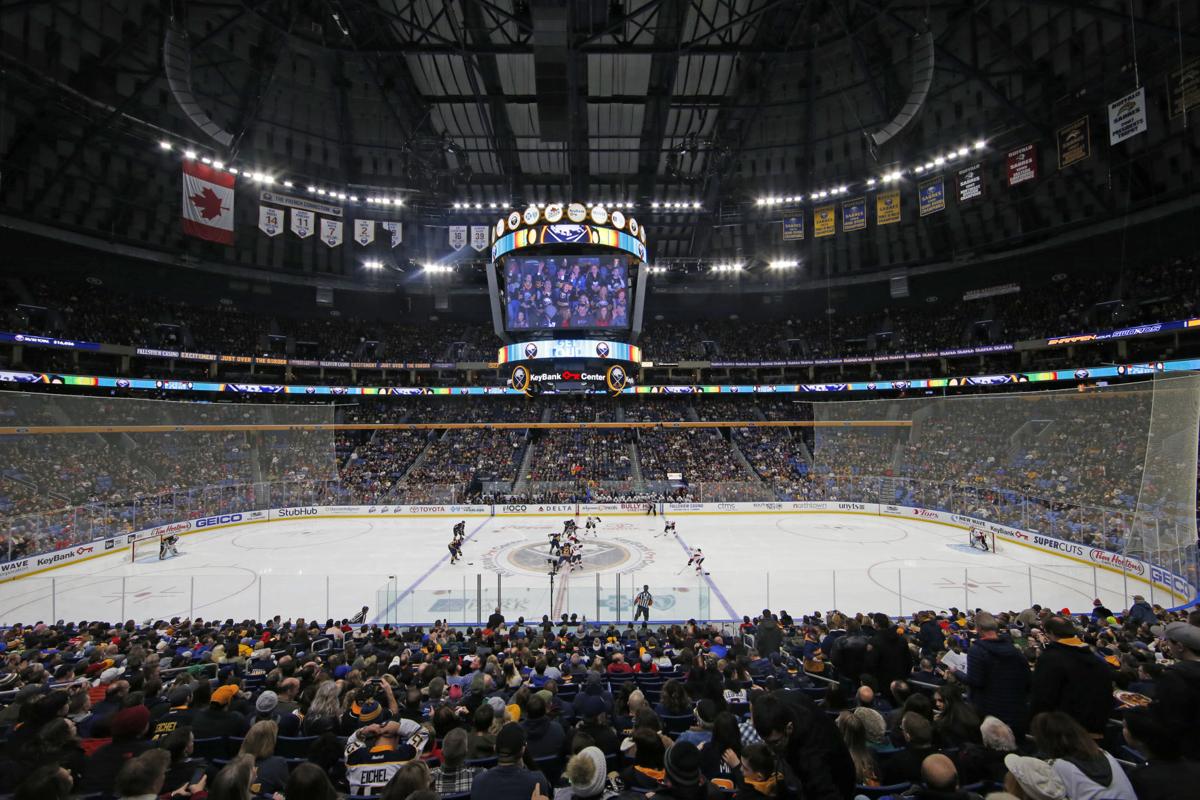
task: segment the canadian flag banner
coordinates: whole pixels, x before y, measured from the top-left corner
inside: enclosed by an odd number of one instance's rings
[[[375,238],[375,222],[372,220],[355,219],[354,224],[355,233],[354,237],[355,241],[362,246],[366,246],[372,243]]]
[[[282,218],[283,212],[278,209],[260,205],[259,220],[259,228],[267,235],[273,237],[282,232]]]
[[[402,223],[394,221],[385,221],[380,223],[382,228],[390,233],[390,248],[398,247],[402,240]]]
[[[313,235],[315,228],[315,214],[311,211],[296,209],[291,209],[290,227],[292,232],[300,238],[307,238]]]
[[[321,229],[320,238],[329,247],[336,247],[341,245],[343,238],[343,222],[324,218],[320,218]]]
[[[234,240],[234,221],[235,179],[233,175],[191,160],[184,160],[183,166],[181,223],[185,234],[231,246]]]

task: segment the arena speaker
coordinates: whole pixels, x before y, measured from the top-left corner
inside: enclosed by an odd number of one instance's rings
[[[916,36],[916,41],[913,51],[913,79],[909,95],[905,103],[895,117],[880,129],[868,134],[874,148],[881,147],[902,132],[916,117],[922,109],[932,83],[934,72],[934,38],[932,33],[928,31]]]
[[[214,122],[205,110],[199,104],[192,88],[192,72],[187,34],[175,25],[170,25],[165,34],[163,47],[164,71],[171,91],[186,116],[201,130],[215,141],[227,148],[232,144],[234,137]]]

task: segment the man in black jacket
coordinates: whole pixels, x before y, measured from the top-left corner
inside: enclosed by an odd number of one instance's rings
[[[1031,716],[1048,711],[1061,711],[1071,716],[1093,735],[1102,737],[1113,704],[1112,695],[1113,669],[1097,655],[1079,638],[1072,622],[1064,617],[1056,615],[1046,619],[1042,626],[1050,643],[1037,661],[1033,676],[1032,687]]]
[[[848,619],[846,623],[845,634],[837,638],[832,647],[829,655],[840,679],[850,687],[856,687],[864,670],[869,638],[863,634],[861,626],[855,619]]]
[[[762,739],[780,758],[784,771],[784,781],[791,795],[809,800],[840,800],[854,795],[855,772],[852,760],[833,721],[802,693],[797,691],[776,691],[757,697],[752,706],[752,718],[755,730]]]
[[[1018,738],[1023,737],[1027,725],[1026,699],[1030,682],[1030,671],[1025,657],[1007,638],[999,636],[997,620],[990,614],[981,612],[975,618],[978,640],[967,651],[967,672],[956,670],[952,673],[955,679],[969,687],[971,702],[981,718],[992,715],[1006,723]]]
[[[771,654],[779,651],[783,637],[783,632],[769,610],[765,609],[755,632],[755,650],[767,657]]]
[[[1182,745],[1184,757],[1200,761],[1200,627],[1186,622],[1172,622],[1165,627],[1164,634],[1175,662],[1166,668],[1156,683],[1156,701],[1151,708],[1157,718],[1165,728],[1178,738]]]
[[[912,666],[912,657],[906,640],[897,633],[896,627],[885,614],[877,613],[872,618],[876,628],[876,632],[868,644],[864,669],[876,678],[880,686],[890,686],[891,681],[909,677]]]

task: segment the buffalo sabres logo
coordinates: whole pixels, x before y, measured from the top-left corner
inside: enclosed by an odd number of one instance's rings
[[[561,224],[559,225],[551,225],[546,228],[543,235],[544,241],[551,242],[558,242],[585,243],[589,241],[589,235],[587,227],[583,225],[573,225]]]
[[[532,359],[536,357],[538,352],[538,346],[534,343],[527,343],[524,349],[524,353],[526,358]]]
[[[609,390],[615,393],[621,392],[626,386],[628,382],[628,376],[626,370],[620,364],[611,366],[606,374],[606,384]]]
[[[596,353],[599,357],[604,358],[608,357],[610,350],[607,342],[599,341],[596,345]]]
[[[523,366],[518,365],[513,369],[510,380],[510,384],[513,389],[524,392],[528,390],[530,383],[530,372]]]

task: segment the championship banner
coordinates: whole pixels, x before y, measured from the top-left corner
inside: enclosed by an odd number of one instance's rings
[[[260,205],[258,226],[260,230],[268,236],[273,237],[281,233],[283,229],[282,216],[284,212],[281,210]]]
[[[343,238],[343,224],[340,220],[320,219],[321,231],[320,238],[329,247],[337,247],[341,245]]]
[[[1166,80],[1167,88],[1169,117],[1174,118],[1183,114],[1200,104],[1200,58],[1192,60],[1180,69],[1168,73]]]
[[[885,225],[901,222],[901,201],[899,189],[878,193],[876,197],[876,219],[877,225]]]
[[[925,216],[945,210],[946,205],[945,201],[944,176],[939,175],[920,182],[918,186],[919,216]]]
[[[1035,144],[1028,144],[1007,153],[1007,180],[1010,187],[1035,179],[1037,175],[1037,153]]]
[[[385,221],[380,223],[382,228],[390,234],[390,248],[396,248],[402,241],[402,223],[395,221]]]
[[[1148,127],[1145,105],[1145,88],[1141,87],[1133,92],[1109,104],[1108,111],[1110,134],[1110,146],[1121,142],[1146,131]]]
[[[375,222],[372,220],[355,219],[354,222],[354,240],[361,246],[366,246],[372,243],[375,238]]]
[[[182,167],[182,194],[181,221],[184,234],[231,246],[234,240],[234,176],[228,173],[191,160],[184,160]]]
[[[980,161],[957,171],[957,196],[959,204],[982,198],[983,194],[983,179],[982,166]]]
[[[842,231],[851,231],[862,230],[866,228],[866,206],[864,197],[859,197],[842,202]]]
[[[449,227],[449,244],[452,249],[457,250],[461,250],[467,243],[467,226],[463,225],[453,225]]]
[[[470,227],[470,241],[471,247],[477,251],[481,252],[487,248],[490,230],[488,226],[473,226]]]
[[[799,216],[797,217],[786,217],[782,219],[782,241],[792,241],[803,240],[805,236],[805,216]]]
[[[1057,133],[1058,164],[1060,170],[1086,159],[1091,156],[1090,131],[1090,119],[1087,115],[1059,129]]]
[[[314,212],[292,208],[290,218],[290,228],[292,232],[300,238],[307,238],[314,234],[315,228],[315,217]]]
[[[828,205],[814,208],[814,237],[817,238],[835,235],[836,231],[835,205]]]

